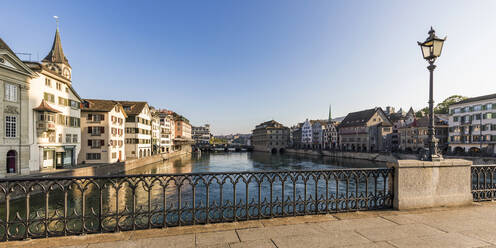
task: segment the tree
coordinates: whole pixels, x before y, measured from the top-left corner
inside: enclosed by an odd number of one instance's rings
[[[442,102],[437,105],[434,111],[437,114],[448,114],[449,112],[449,106],[456,103],[461,101],[467,99],[467,97],[459,95],[453,95],[447,98]]]
[[[452,95],[444,100],[444,101],[436,105],[434,109],[434,113],[437,114],[449,114],[449,106],[453,104],[461,101],[467,99],[467,97],[459,95]],[[428,115],[429,111],[428,107],[425,107],[417,112],[415,116],[419,117]]]

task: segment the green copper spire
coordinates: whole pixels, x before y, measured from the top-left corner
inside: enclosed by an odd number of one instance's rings
[[[328,121],[332,121],[331,108],[331,103],[329,106],[329,110]]]

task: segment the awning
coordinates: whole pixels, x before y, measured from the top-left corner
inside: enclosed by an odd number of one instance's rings
[[[44,112],[61,113],[61,112],[53,108],[43,99],[38,107],[32,109],[35,111]]]
[[[55,152],[65,152],[65,149],[62,147],[56,147]]]

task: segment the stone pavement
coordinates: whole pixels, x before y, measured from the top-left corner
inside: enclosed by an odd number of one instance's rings
[[[408,211],[375,211],[344,213],[328,215],[293,217],[231,223],[204,225],[124,232],[109,234],[100,234],[42,239],[14,242],[0,243],[0,247],[49,247],[84,248],[111,247],[179,247],[183,248],[192,247],[228,247],[232,248],[249,247],[308,247],[413,247],[417,248],[432,247],[496,247],[496,203],[488,202],[460,208],[444,208]]]

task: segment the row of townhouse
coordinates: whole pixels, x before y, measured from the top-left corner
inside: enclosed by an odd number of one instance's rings
[[[170,152],[181,149],[182,145],[191,143],[191,126],[187,119],[171,111],[155,110],[145,102],[90,99],[82,99],[73,88],[72,79],[72,68],[62,48],[59,29],[57,28],[51,50],[41,62],[23,61],[16,55],[4,41],[0,38],[0,119],[0,159],[0,177],[9,174],[26,174],[41,171],[74,166],[78,163],[112,163],[132,158],[140,158],[159,153]]]
[[[375,108],[350,113],[343,119],[339,118],[335,119],[330,118],[326,121],[322,120],[307,120],[292,127],[290,135],[291,139],[291,147],[302,149],[319,149],[364,152],[391,151],[398,151],[417,152],[419,149],[427,147],[425,141],[427,137],[428,117],[416,118],[412,107],[407,113],[400,109],[397,113],[392,107],[387,107],[385,112],[382,108],[377,107]],[[440,141],[440,146],[447,149],[447,132],[448,128],[446,116],[436,116],[436,125],[435,123],[436,136]]]

